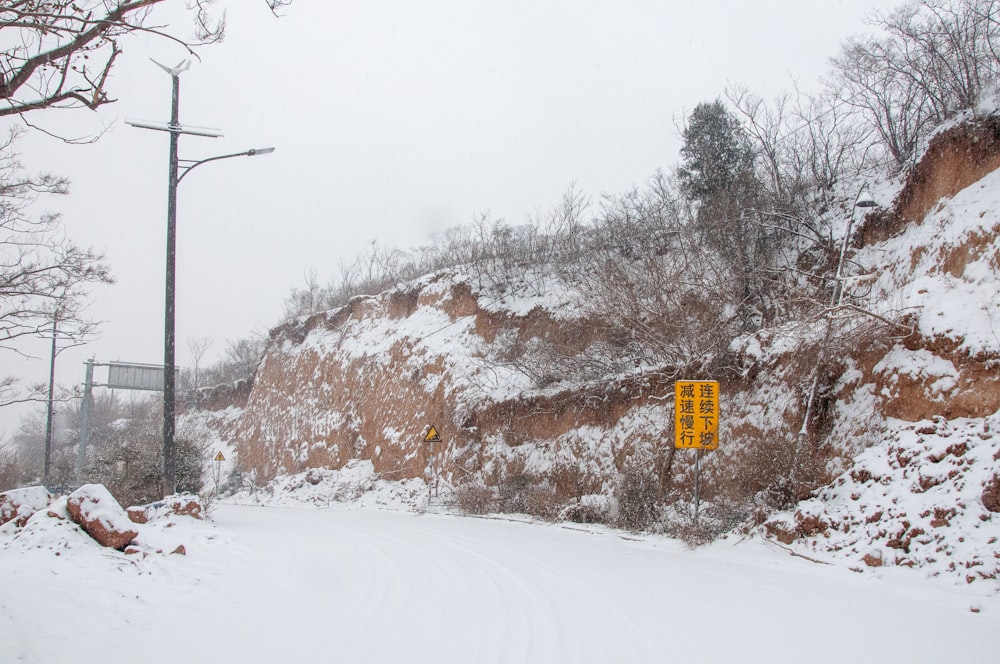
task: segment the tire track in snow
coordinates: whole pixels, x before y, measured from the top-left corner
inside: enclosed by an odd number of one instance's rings
[[[462,551],[457,555],[453,546],[440,538],[439,533],[419,527],[412,521],[402,524],[405,532],[382,530],[372,542],[383,554],[405,561],[402,566],[412,588],[413,601],[409,603],[410,616],[404,622],[404,636],[380,645],[377,654],[386,658],[399,654],[398,646],[402,642],[417,644],[424,657],[439,656],[446,661],[507,662],[526,661],[535,639],[530,613],[525,615],[522,603],[512,599],[511,587],[520,584],[519,579],[498,574],[493,563],[486,564]],[[477,632],[454,634],[450,625],[468,623],[469,613],[476,616]],[[520,651],[512,651],[511,646],[517,646]],[[379,661],[377,655],[369,661]]]
[[[517,560],[516,566],[506,562],[501,568],[508,570],[515,568],[531,570],[531,574],[524,578],[530,578],[532,587],[545,597],[560,597],[559,607],[549,601],[548,605],[556,619],[554,627],[558,635],[558,646],[552,659],[538,661],[562,661],[569,662],[594,661],[594,651],[584,651],[576,636],[580,631],[580,627],[561,617],[570,613],[578,613],[581,605],[592,607],[595,611],[593,628],[622,634],[618,649],[607,656],[630,662],[661,661],[663,654],[662,649],[650,635],[636,626],[634,620],[610,598],[594,589],[587,579],[569,573],[557,562],[544,562],[513,547],[503,546],[503,558]],[[487,558],[499,567],[500,556],[495,553],[488,556],[481,551],[484,545],[482,541],[471,537],[452,533],[442,536],[469,553]],[[671,653],[674,660],[679,656],[675,653]]]
[[[362,540],[366,551],[375,557],[364,556],[364,562],[369,572],[367,579],[355,586],[355,597],[346,598],[362,602],[356,611],[352,612],[347,636],[353,640],[354,649],[347,658],[350,662],[382,662],[391,660],[390,655],[398,653],[404,638],[394,626],[405,623],[407,610],[413,601],[414,592],[409,569],[400,562],[398,555],[386,546],[384,537],[365,528],[354,526],[349,535]]]

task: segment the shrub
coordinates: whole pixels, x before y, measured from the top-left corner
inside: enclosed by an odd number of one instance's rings
[[[467,514],[486,514],[497,510],[497,497],[494,489],[485,485],[478,481],[473,481],[458,486],[454,491],[454,497],[455,505],[463,512]]]
[[[619,476],[614,491],[614,496],[617,506],[614,522],[617,527],[635,531],[646,529],[657,520],[658,510],[656,505],[658,485],[656,476],[651,470],[638,463],[630,463]]]
[[[586,496],[564,507],[558,515],[557,520],[584,524],[591,523],[607,523],[609,519],[609,509],[606,501],[599,500],[601,496]]]

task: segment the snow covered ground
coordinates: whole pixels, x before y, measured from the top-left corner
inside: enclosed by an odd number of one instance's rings
[[[168,551],[180,541],[188,555],[126,555],[101,548],[63,521],[31,536],[0,537],[0,663],[213,662],[568,662],[989,662],[1000,652],[1000,594],[983,586],[963,587],[901,568],[858,575],[842,567],[813,563],[765,542],[731,540],[693,551],[662,537],[634,537],[604,529],[373,509],[352,504],[322,508],[216,505],[213,524],[179,516],[144,537]]]

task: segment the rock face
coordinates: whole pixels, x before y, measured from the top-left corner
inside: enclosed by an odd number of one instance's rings
[[[82,527],[92,538],[103,546],[122,550],[134,539],[138,536],[138,531],[131,528],[133,522],[103,484],[87,484],[70,494],[67,500],[67,509],[73,521]]]
[[[0,494],[0,525],[13,520],[18,527],[23,527],[29,518],[37,511],[43,509],[49,505],[51,498],[45,487],[35,486],[11,490]]]

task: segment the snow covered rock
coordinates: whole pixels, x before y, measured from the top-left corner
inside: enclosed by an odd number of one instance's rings
[[[203,519],[204,508],[198,496],[189,494],[168,496],[165,500],[166,505],[173,514],[191,517],[197,519]]]
[[[126,509],[126,513],[128,517],[133,523],[141,525],[148,523],[148,515],[147,511],[150,506],[146,505],[141,505],[137,506],[131,506]]]
[[[37,511],[43,509],[49,505],[51,497],[47,490],[42,486],[35,486],[7,491],[0,494],[0,525],[14,520],[17,527],[23,527],[29,518]]]
[[[1000,470],[993,475],[992,479],[987,482],[982,493],[982,501],[985,508],[991,512],[995,513],[1000,512]]]
[[[176,515],[187,516],[200,520],[204,518],[204,507],[199,497],[192,494],[175,494],[167,497],[163,500],[145,505],[131,506],[126,510],[128,518],[135,524],[145,524],[167,515]]]
[[[138,536],[138,531],[131,528],[132,523],[125,511],[118,503],[103,484],[86,484],[75,491],[67,498],[67,509],[72,520],[79,525],[96,541],[106,547],[122,550],[134,539]]]

